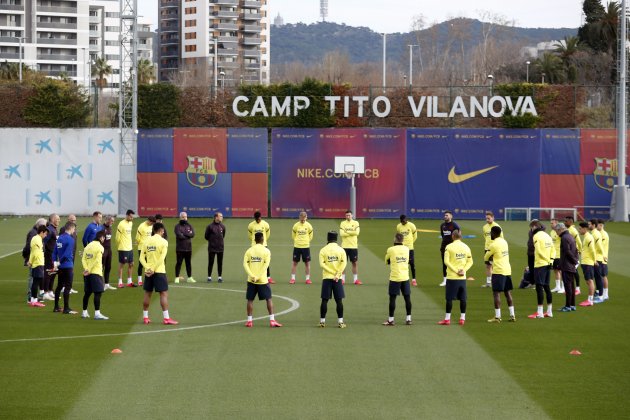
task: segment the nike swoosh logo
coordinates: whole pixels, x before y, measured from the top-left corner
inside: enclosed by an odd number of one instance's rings
[[[448,181],[455,184],[460,183],[475,177],[492,170],[499,166],[494,166],[463,174],[455,174],[455,166],[452,167],[448,175]]]

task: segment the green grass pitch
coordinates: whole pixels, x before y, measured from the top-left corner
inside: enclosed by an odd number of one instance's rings
[[[158,300],[154,299],[150,312],[154,325],[142,325],[141,289],[126,289],[104,292],[101,311],[111,319],[104,322],[52,313],[52,305],[34,309],[25,304],[26,272],[19,254],[26,232],[36,218],[9,218],[0,222],[0,418],[94,419],[129,418],[165,419],[182,418],[356,419],[377,418],[629,418],[627,391],[630,386],[629,283],[630,225],[610,223],[610,302],[568,314],[556,312],[554,319],[528,320],[536,305],[534,290],[514,290],[517,323],[488,324],[486,320],[494,316],[491,292],[480,287],[484,279],[482,221],[460,221],[464,234],[477,234],[476,238],[463,240],[471,246],[475,263],[469,274],[477,279],[468,284],[469,298],[466,325],[437,326],[445,311],[439,255],[438,221],[415,221],[419,229],[435,231],[420,233],[416,246],[417,287],[412,290],[414,326],[404,326],[404,302],[398,298],[397,326],[389,329],[380,325],[386,318],[388,269],[382,258],[393,240],[396,220],[361,220],[359,273],[363,286],[346,285],[345,318],[349,328],[337,329],[334,304],[329,305],[327,329],[318,329],[321,271],[316,262],[312,271],[313,285],[305,286],[303,263],[298,268],[298,284],[288,285],[292,246],[289,233],[294,220],[270,219],[274,305],[284,328],[270,330],[266,319],[255,320],[253,329],[245,329],[245,279],[241,259],[248,244],[245,219],[226,219],[227,233],[223,284],[206,283],[207,253],[203,233],[208,220],[192,220],[197,235],[194,241],[193,272],[198,284],[172,285],[170,292],[171,315],[181,323],[175,327],[162,326]],[[500,222],[509,241],[515,286],[519,281],[525,264],[526,222]],[[316,232],[311,254],[316,257],[329,229],[338,228],[339,220],[311,220]],[[169,280],[173,279],[175,252],[173,227],[177,220],[166,221],[171,242],[167,263]],[[80,276],[75,274],[75,288],[81,292],[71,297],[72,308],[80,311],[83,286]],[[263,302],[255,302],[254,318],[267,315]],[[554,309],[562,307],[565,296],[554,294]],[[79,219],[79,236],[90,220]],[[568,354],[574,348],[582,352],[581,357]],[[458,303],[454,304],[453,318],[458,319]],[[109,353],[119,347],[123,354]],[[503,301],[504,319],[508,309]]]

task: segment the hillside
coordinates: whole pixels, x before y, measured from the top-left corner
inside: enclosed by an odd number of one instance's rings
[[[382,60],[382,35],[366,27],[355,27],[328,22],[320,22],[308,25],[299,23],[271,27],[271,62],[277,64],[299,61],[305,64],[319,62],[327,52],[338,50],[346,52],[353,63],[368,62],[378,62]],[[429,46],[440,49],[456,39],[457,47],[471,48],[482,42],[482,24],[479,20],[459,18],[444,22],[417,32],[387,34],[388,57],[402,57],[407,55],[407,44],[420,42],[425,47]],[[563,39],[566,36],[573,36],[577,34],[577,28],[524,28],[501,26],[495,26],[492,31],[493,36],[498,37],[502,40],[510,40],[522,46],[534,46],[539,42]]]

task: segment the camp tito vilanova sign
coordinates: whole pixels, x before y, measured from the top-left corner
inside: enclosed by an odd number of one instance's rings
[[[412,115],[417,118],[421,117],[436,118],[448,118],[459,117],[464,118],[489,117],[498,118],[506,115],[521,116],[525,114],[538,115],[533,100],[531,96],[520,96],[516,98],[505,96],[456,96],[451,102],[449,98],[441,98],[437,96],[407,96],[408,105]],[[233,101],[232,108],[235,115],[239,117],[262,117],[297,116],[300,112],[309,108],[311,104],[310,98],[306,96],[266,97],[259,96],[252,98],[245,96],[237,96]],[[391,110],[391,103],[389,98],[385,96],[378,96],[371,99],[367,96],[325,96],[324,99],[328,104],[331,111],[331,115],[335,115],[338,108],[343,109],[343,118],[349,118],[351,111],[355,114],[351,117],[364,117],[365,109],[371,109],[372,115],[381,118],[389,117]],[[251,107],[244,105],[253,100]]]

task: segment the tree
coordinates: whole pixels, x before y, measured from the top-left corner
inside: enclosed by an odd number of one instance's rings
[[[113,72],[112,66],[108,63],[106,59],[99,56],[95,61],[92,66],[92,74],[96,76],[95,81],[96,85],[102,93],[103,88],[107,86],[107,81],[106,77],[112,74]]]
[[[86,126],[90,111],[89,101],[85,93],[78,86],[71,82],[46,78],[34,84],[35,91],[33,95],[29,98],[28,103],[24,110],[24,119],[35,126],[61,128],[82,127]]]
[[[138,85],[138,126],[144,128],[162,128],[175,127],[179,126],[181,110],[179,104],[180,89],[175,85],[167,83],[149,84]]]
[[[155,67],[149,60],[145,59],[139,59],[137,66],[137,70],[138,84],[150,84],[154,82],[156,78],[156,71]]]
[[[552,53],[546,52],[543,56],[535,61],[535,65],[540,72],[545,75],[547,81],[551,84],[557,83],[562,81],[563,75],[562,62],[560,58]]]
[[[562,60],[566,74],[567,80],[572,83],[576,82],[577,76],[577,70],[573,58],[580,48],[580,42],[578,36],[566,36],[563,42],[556,43],[554,51],[559,57]]]

